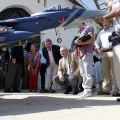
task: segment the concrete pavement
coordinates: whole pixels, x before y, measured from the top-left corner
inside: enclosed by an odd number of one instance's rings
[[[106,96],[99,96],[94,94],[94,96],[92,97],[82,99],[78,96],[70,94],[69,95],[65,95],[61,93],[30,93],[24,90],[23,89],[22,93],[3,93],[1,90],[0,95],[0,120],[114,120],[120,120],[119,112],[120,110],[120,102],[116,102],[116,97]]]

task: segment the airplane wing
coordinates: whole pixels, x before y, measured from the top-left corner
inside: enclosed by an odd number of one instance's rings
[[[65,29],[77,28],[80,23],[87,22],[95,21],[96,19],[96,17],[105,15],[106,13],[107,15],[107,12],[102,10],[87,10],[76,19],[71,23],[68,25],[64,26],[64,30]]]

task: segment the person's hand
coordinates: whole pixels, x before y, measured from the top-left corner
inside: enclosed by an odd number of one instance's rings
[[[12,58],[12,63],[16,63],[16,58]]]
[[[102,50],[98,50],[100,51],[96,52],[96,56],[97,54],[98,56],[103,54],[103,51]]]
[[[70,76],[74,76],[73,72],[70,72],[69,74]]]
[[[35,74],[35,70],[33,68],[32,70],[33,76]]]
[[[103,16],[99,16],[98,18],[97,16],[95,21],[98,23],[102,23],[104,19],[103,20]]]
[[[63,75],[59,75],[59,78],[61,82],[64,82],[64,76]]]
[[[73,53],[71,56],[73,61],[74,60],[75,60],[77,56],[76,53]]]
[[[75,39],[75,44],[80,45],[82,45],[82,41],[78,40],[80,41],[76,40]]]
[[[74,52],[72,57],[75,58],[77,57],[78,53],[77,52],[77,48]]]

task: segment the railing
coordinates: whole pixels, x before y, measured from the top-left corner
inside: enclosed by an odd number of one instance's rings
[[[96,4],[97,9],[102,10],[106,9],[105,2],[100,2],[103,0],[94,0],[95,6]],[[104,0],[104,1],[105,1],[106,0]]]
[[[70,2],[76,5],[84,8],[89,8],[81,1],[83,0],[69,0]]]

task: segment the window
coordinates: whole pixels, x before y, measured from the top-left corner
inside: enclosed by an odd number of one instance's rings
[[[40,3],[40,0],[37,0],[38,3]]]
[[[44,0],[44,7],[47,7],[47,0]]]

